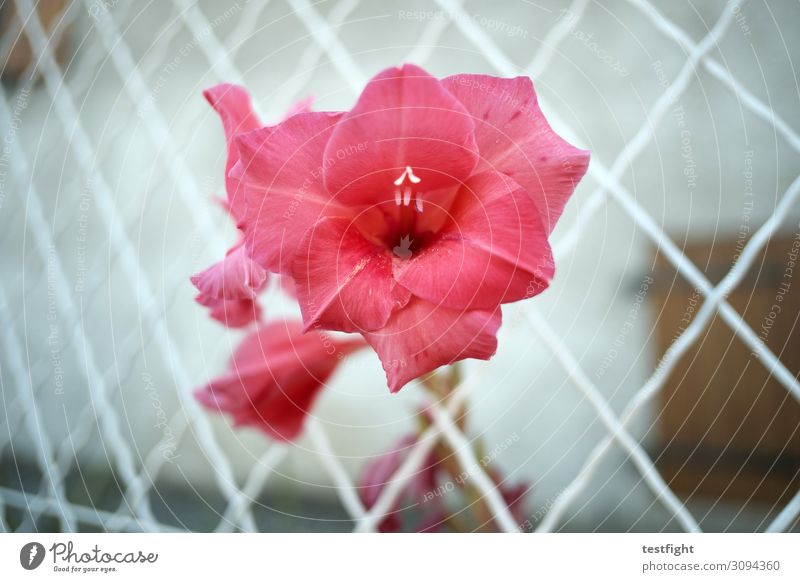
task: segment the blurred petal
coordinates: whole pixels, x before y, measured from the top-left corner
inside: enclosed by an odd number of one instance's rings
[[[267,278],[267,272],[247,256],[245,246],[241,242],[230,250],[224,259],[192,277],[191,281],[203,295],[210,298],[235,299],[252,299],[262,289]]]
[[[307,416],[317,396],[331,375],[348,354],[364,345],[362,341],[338,341],[319,333],[303,334],[301,322],[287,322],[279,321],[263,325],[246,336],[234,353],[227,373],[211,381],[196,393],[197,399],[207,408],[232,415],[235,426],[255,426],[272,438],[279,440],[291,440],[299,436]]]
[[[201,292],[195,298],[198,303],[209,308],[209,315],[217,321],[231,328],[238,328],[245,327],[261,319],[261,309],[257,302],[253,299],[225,299],[221,297],[211,297]]]
[[[388,451],[376,457],[365,465],[359,478],[358,485],[359,495],[366,508],[371,508],[378,500],[384,488],[390,481],[408,455],[411,448],[417,443],[417,437],[413,435],[407,435],[394,444]],[[437,465],[434,455],[430,454],[423,464],[412,477],[406,487],[407,492],[413,501],[418,502],[426,493],[435,489],[435,477]],[[386,516],[381,522],[378,529],[382,532],[396,532],[401,530],[402,524],[399,503]],[[430,506],[438,514],[438,507]]]
[[[252,108],[249,94],[243,87],[229,84],[219,84],[207,90],[202,94],[219,115],[222,121],[227,144],[226,179],[226,190],[229,210],[237,222],[244,218],[245,200],[245,192],[239,180],[229,176],[230,171],[239,158],[238,149],[234,139],[237,134],[251,131],[259,127],[260,123]]]

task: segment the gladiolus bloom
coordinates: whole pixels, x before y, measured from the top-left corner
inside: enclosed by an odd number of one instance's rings
[[[467,473],[462,473],[454,478],[446,469],[446,464],[438,459],[435,452],[431,452],[419,469],[407,483],[403,495],[381,521],[378,528],[382,533],[403,531],[403,516],[402,499],[407,501],[407,507],[421,512],[421,517],[413,527],[415,532],[433,532],[444,531],[448,516],[447,504],[443,502],[443,496],[455,491],[462,486],[467,478]],[[401,439],[387,451],[369,462],[363,468],[359,481],[359,494],[362,501],[368,509],[375,505],[385,487],[399,469],[419,439],[413,435],[408,435]],[[526,519],[525,499],[530,487],[524,483],[512,485],[503,482],[502,476],[497,470],[489,470],[489,476],[494,481],[514,520],[521,525]]]
[[[410,449],[416,444],[418,438],[413,435],[408,435],[399,440],[390,450],[375,458],[365,465],[359,479],[358,489],[360,498],[367,508],[371,508],[377,501],[383,489],[387,484],[406,458]],[[410,481],[405,490],[406,495],[414,506],[422,503],[425,494],[437,488],[436,479],[437,463],[435,456],[431,454]],[[381,533],[398,532],[402,530],[401,507],[398,503],[385,517],[377,527]],[[433,524],[437,524],[443,520],[445,516],[440,504],[436,503],[424,509],[430,510],[427,521]]]
[[[413,65],[385,70],[369,81],[350,112],[302,112],[277,125],[238,134],[238,160],[229,173],[229,179],[243,184],[247,201],[244,225],[247,254],[265,270],[293,277],[305,326],[360,333],[380,356],[391,391],[440,366],[466,358],[489,359],[496,351],[501,305],[533,296],[546,289],[555,272],[548,238],[572,192],[588,166],[589,154],[566,143],[551,129],[540,110],[531,81],[525,77],[505,79],[481,75],[458,75],[439,80]]]
[[[278,321],[260,326],[249,333],[235,351],[226,374],[212,380],[194,395],[207,408],[230,415],[235,426],[255,426],[272,438],[285,441],[294,439],[301,433],[304,422],[318,394],[337,367],[351,352],[365,345],[362,340],[337,341],[320,332],[304,333],[300,321]]]

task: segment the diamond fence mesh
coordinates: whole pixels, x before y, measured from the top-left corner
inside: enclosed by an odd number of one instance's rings
[[[765,507],[744,526],[733,525],[749,504],[746,500],[722,514],[675,492],[659,470],[647,437],[658,423],[654,402],[680,361],[695,351],[712,321],[723,321],[792,399],[800,400],[800,382],[783,361],[784,347],[772,345],[729,303],[729,296],[758,266],[761,252],[779,231],[797,235],[799,137],[782,111],[797,111],[798,86],[792,62],[794,39],[784,35],[798,7],[736,2],[657,6],[649,1],[545,3],[438,0],[434,3],[283,0],[222,3],[85,1],[41,3],[19,0],[4,3],[0,61],[6,64],[0,111],[3,145],[0,198],[3,282],[0,286],[2,404],[0,518],[2,530],[120,531],[320,529],[374,531],[439,439],[446,441],[504,532],[520,529],[470,445],[476,437],[491,437],[520,404],[514,400],[482,426],[480,411],[492,394],[486,385],[546,383],[552,398],[566,399],[558,426],[576,443],[557,446],[558,455],[519,453],[508,465],[538,459],[534,476],[551,484],[529,509],[536,532],[569,529],[789,530],[798,527],[800,491],[786,491],[788,502]],[[551,301],[515,303],[505,314],[508,337],[499,345],[535,342],[536,362],[517,350],[503,363],[473,363],[446,407],[413,390],[384,404],[374,396],[356,396],[360,427],[346,413],[349,385],[384,387],[373,363],[343,371],[340,391],[311,418],[298,444],[272,444],[236,432],[203,411],[191,391],[218,370],[238,337],[214,327],[192,303],[188,274],[226,250],[229,231],[210,199],[221,187],[221,141],[199,97],[202,88],[223,81],[246,84],[271,120],[294,100],[314,92],[320,103],[346,105],[376,69],[400,61],[415,62],[438,72],[479,71],[505,76],[530,75],[553,127],[569,141],[594,150],[590,169],[554,239],[556,263],[568,272],[563,294],[556,278]],[[712,118],[713,140],[693,154],[710,175],[739,172],[741,153],[713,123],[737,127],[771,176],[752,186],[761,201],[742,250],[717,284],[685,254],[686,233],[714,231],[740,211],[723,176],[710,191],[691,192],[716,204],[696,222],[672,202],[676,182],[663,176],[687,176],[688,157],[673,154],[677,110]],[[606,351],[619,325],[617,279],[642,268],[630,251],[653,246],[702,297],[701,307],[657,362],[644,347],[630,357],[623,382],[606,381],[590,371],[592,345]],[[353,476],[368,455],[348,442],[398,430],[397,415],[374,416],[373,406],[412,410],[424,402],[433,412],[433,421],[369,510],[361,502]],[[476,408],[478,421],[466,433],[453,419],[460,407]],[[561,314],[605,310],[598,329]],[[630,488],[612,497],[599,493],[628,471]],[[264,299],[270,313],[291,309],[272,287]],[[622,253],[615,271],[594,269],[608,253]],[[606,522],[626,507],[636,517],[617,527]],[[608,247],[590,236],[600,222]],[[631,237],[614,242],[617,228],[631,228]],[[649,322],[639,319],[640,338],[650,338]],[[793,329],[798,314],[782,313]],[[500,369],[511,361],[517,376]],[[597,295],[587,307],[582,295]]]

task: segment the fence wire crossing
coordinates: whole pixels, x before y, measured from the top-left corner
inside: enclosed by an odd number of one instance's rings
[[[114,388],[146,346],[155,345],[180,387],[180,408],[169,420],[170,431],[178,443],[191,435],[214,468],[216,484],[226,501],[216,531],[257,531],[253,507],[271,475],[289,452],[289,446],[274,444],[254,464],[245,482],[237,483],[234,470],[206,415],[190,394],[192,376],[181,359],[181,351],[166,326],[164,317],[177,295],[174,287],[160,294],[143,267],[134,240],[135,225],[121,213],[112,183],[99,162],[103,155],[83,126],[78,95],[91,90],[93,68],[110,61],[129,105],[134,109],[148,99],[147,73],[160,66],[173,39],[185,32],[200,40],[197,46],[217,80],[240,83],[245,76],[236,64],[239,47],[248,38],[269,2],[247,2],[233,30],[222,40],[200,6],[188,0],[172,0],[171,15],[153,46],[138,62],[126,40],[124,24],[137,4],[118,3],[77,0],[67,4],[54,27],[46,32],[32,0],[15,0],[18,29],[29,41],[34,57],[15,93],[4,89],[0,103],[0,125],[5,135],[13,123],[14,105],[40,76],[73,161],[95,186],[97,209],[105,225],[111,254],[139,297],[142,330],[132,330],[117,344],[115,361],[105,368],[85,324],[85,302],[103,291],[99,280],[81,298],[74,293],[57,250],[59,235],[49,221],[32,173],[35,161],[21,144],[12,144],[10,171],[16,203],[4,206],[5,219],[23,220],[36,257],[55,279],[55,299],[69,331],[67,344],[79,356],[90,397],[62,443],[51,442],[37,403],[37,392],[49,377],[48,359],[30,362],[23,316],[17,318],[8,291],[20,285],[23,275],[0,286],[0,312],[4,350],[0,380],[6,404],[7,430],[0,431],[0,453],[20,438],[31,439],[42,478],[37,492],[0,488],[0,529],[10,529],[3,517],[5,506],[25,509],[33,518],[18,529],[35,526],[38,515],[54,515],[63,531],[79,531],[82,524],[111,531],[171,531],[176,528],[157,521],[153,509],[154,486],[166,460],[155,448],[142,457],[129,446],[115,402]],[[690,87],[701,67],[719,80],[755,117],[770,125],[795,152],[800,154],[800,136],[773,109],[748,90],[712,55],[727,31],[741,2],[730,0],[707,33],[699,42],[645,0],[631,0],[630,4],[687,56],[668,88],[651,105],[639,129],[609,165],[594,155],[587,176],[596,186],[554,249],[558,261],[573,251],[583,228],[610,199],[654,242],[687,281],[699,289],[706,299],[693,321],[674,342],[645,382],[618,416],[568,346],[533,303],[516,307],[592,408],[608,433],[593,449],[571,483],[567,483],[538,526],[537,531],[556,531],[579,499],[591,487],[593,474],[610,451],[620,447],[655,497],[686,531],[701,531],[697,520],[665,481],[629,427],[659,391],[679,361],[700,338],[717,314],[796,400],[800,400],[800,383],[726,299],[746,275],[762,248],[779,229],[800,196],[800,177],[791,184],[770,216],[751,237],[727,275],[715,287],[622,184],[622,177],[653,139],[658,125],[675,101]],[[481,368],[464,379],[445,407],[430,401],[433,420],[370,508],[365,508],[321,421],[310,419],[307,430],[320,464],[328,473],[343,506],[359,532],[375,531],[440,438],[447,442],[466,475],[480,491],[499,528],[512,533],[520,528],[471,448],[470,438],[453,419],[481,378]],[[339,0],[324,16],[310,0],[285,0],[311,40],[302,53],[296,76],[278,90],[275,101],[283,104],[300,96],[317,64],[328,58],[346,85],[357,95],[368,77],[337,32],[360,3],[356,0]],[[571,29],[562,19],[546,36],[527,66],[519,68],[467,12],[461,0],[435,0],[448,18],[427,21],[405,59],[424,65],[445,33],[456,31],[472,43],[499,75],[542,75]],[[189,212],[193,225],[221,255],[225,248],[209,206],[196,203],[201,188],[180,153],[181,143],[156,107],[140,118],[147,138]],[[97,425],[106,458],[115,469],[124,500],[113,512],[70,501],[64,482]],[[59,37],[71,23],[87,13],[97,17],[81,43],[83,50],[68,86],[56,55]],[[765,529],[785,532],[800,516],[799,492]],[[557,115],[550,122],[566,139],[580,145],[575,132]],[[569,8],[573,25],[584,16],[590,1],[575,0]],[[7,61],[13,42],[0,43],[0,61]]]

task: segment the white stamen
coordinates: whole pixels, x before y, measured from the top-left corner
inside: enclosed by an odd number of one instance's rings
[[[403,205],[405,206],[409,206],[411,201],[411,196],[412,192],[410,187],[406,187],[404,190]]]
[[[401,197],[400,185],[402,187],[407,177],[411,185],[412,184],[417,184],[421,182],[420,178],[413,174],[413,170],[410,166],[406,166],[402,173],[394,182],[397,187],[395,190],[395,201],[396,205],[411,206],[413,191],[410,185],[406,185],[403,189]],[[416,210],[421,213],[423,206],[422,201],[414,197]]]
[[[395,185],[398,186],[402,185],[407,176],[411,183],[416,184],[421,182],[421,178],[417,177],[413,172],[413,170],[410,166],[406,166],[404,170],[398,178],[394,182]]]

